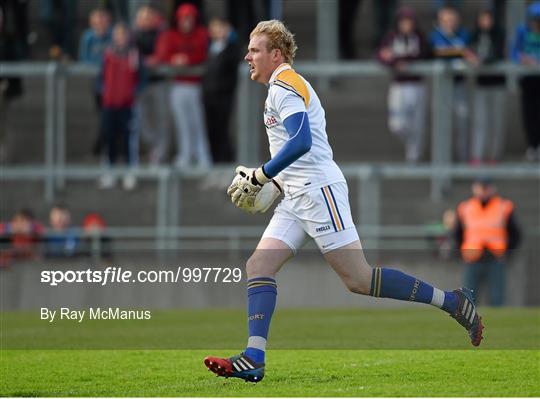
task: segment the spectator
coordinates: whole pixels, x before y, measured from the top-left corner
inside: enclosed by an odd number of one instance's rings
[[[340,57],[345,60],[350,60],[356,58],[356,55],[354,39],[355,28],[357,17],[357,11],[362,1],[360,0],[338,0],[338,32],[340,51]]]
[[[255,26],[258,19],[256,15],[256,1],[250,1],[246,2],[241,0],[226,0],[226,17],[239,37],[240,43],[246,44],[249,40],[249,35]]]
[[[454,240],[453,242],[455,222],[455,209],[448,209],[444,211],[441,219],[432,221],[425,224],[424,226],[426,233],[426,240],[434,256],[442,260],[449,260],[453,256]]]
[[[392,133],[404,140],[406,149],[406,159],[410,162],[416,162],[421,158],[424,148],[426,124],[426,88],[421,76],[407,74],[402,71],[410,62],[427,58],[428,54],[427,43],[423,34],[417,27],[416,15],[413,9],[406,7],[402,7],[397,14],[396,29],[389,32],[384,38],[378,53],[378,58],[382,63],[391,67],[394,73],[394,78],[388,93],[389,122],[389,128]]]
[[[71,257],[77,254],[79,243],[79,238],[76,232],[71,226],[71,216],[69,208],[65,205],[61,204],[57,204],[50,209],[49,219],[50,229],[46,240],[45,257]]]
[[[530,75],[522,77],[520,81],[521,93],[521,101],[524,125],[525,130],[527,137],[527,145],[526,158],[530,161],[540,161],[540,73],[537,75]],[[519,26],[516,31],[512,47],[511,55],[514,62],[526,66],[539,70],[540,60],[540,1],[535,1],[527,8],[527,20],[525,24]]]
[[[85,31],[81,38],[79,49],[79,58],[82,62],[98,66],[102,63],[104,51],[110,44],[112,39],[111,24],[111,18],[109,12],[103,8],[97,8],[92,10],[89,16],[89,22],[90,28]]]
[[[506,124],[505,112],[506,108],[506,76],[502,75],[479,75],[476,80],[476,88],[474,94],[474,108],[471,153],[473,164],[479,164],[485,161],[494,162],[500,160],[504,143]],[[473,33],[470,48],[475,53],[471,57],[471,61],[476,65],[487,65],[504,59],[505,38],[504,33],[495,27],[493,14],[487,10],[482,12],[478,15],[476,28]]]
[[[97,213],[93,212],[86,215],[83,220],[84,248],[81,252],[87,256],[93,256],[97,255],[100,259],[102,257],[111,258],[111,238],[106,233],[106,225],[105,220]]]
[[[28,54],[28,49],[26,38],[28,31],[27,1],[0,1],[0,62],[5,61],[18,61],[25,58]],[[10,114],[8,110],[9,105],[12,100],[22,95],[23,91],[22,79],[19,77],[10,77],[0,76],[0,163],[4,163],[8,161],[9,156],[9,144],[11,140],[16,134],[8,127]]]
[[[170,115],[169,108],[162,105],[163,99],[169,97],[168,83],[164,78],[157,76],[151,76],[146,87],[138,98],[134,109],[135,127],[138,135],[150,144],[150,164],[159,165],[164,161],[168,151],[169,136],[168,132]],[[150,6],[144,6],[138,9],[135,21],[134,42],[145,64],[154,52],[157,39],[162,30],[163,24],[163,18],[157,9]]]
[[[175,162],[176,166],[180,168],[187,167],[193,160],[200,166],[206,167],[211,165],[211,157],[207,140],[202,105],[200,77],[188,76],[177,76],[176,81],[171,90],[171,101],[174,120],[176,127],[178,152]],[[205,27],[198,22],[199,15],[196,7],[186,2],[178,7],[176,14],[176,26],[164,32],[159,36],[155,52],[151,60],[151,64],[164,63],[178,67],[192,65],[200,65],[206,60],[208,51],[208,33]]]
[[[42,21],[48,29],[51,40],[51,45],[49,49],[49,58],[56,60],[68,60],[76,58],[76,52],[74,40],[75,34],[74,29],[77,25],[77,20],[78,0],[39,0],[40,10],[40,16]]]
[[[199,22],[204,25],[206,25],[205,14],[205,0],[166,0],[166,10],[167,20],[171,26],[176,26],[176,12],[180,6],[187,3],[194,6],[196,8],[200,18]],[[249,2],[244,2],[243,6],[247,7]]]
[[[142,87],[144,83],[144,73],[141,58],[136,48],[130,44],[130,33],[127,25],[118,22],[113,29],[113,44],[105,51],[102,69],[100,74],[103,79],[103,92],[102,131],[106,140],[109,166],[115,165],[119,149],[126,159],[128,164],[132,169],[136,164],[137,156],[136,152],[138,148],[132,137],[132,108],[137,93]],[[114,175],[107,173],[99,178],[99,188],[106,189],[114,187],[115,183]],[[124,190],[133,190],[136,186],[136,177],[131,171],[124,176],[123,183]]]
[[[4,0],[0,2],[0,42],[9,49],[9,54],[13,57],[8,60],[22,60],[28,58],[29,54],[28,38],[29,32],[29,20],[28,16],[29,4],[29,0]]]
[[[103,61],[103,55],[106,48],[110,45],[112,40],[111,25],[111,17],[107,10],[103,8],[97,8],[92,10],[89,16],[89,22],[90,28],[85,31],[81,38],[79,48],[79,60],[84,63],[91,64],[100,67]],[[92,90],[94,98],[95,105],[101,120],[102,100],[102,95],[103,89],[101,86],[101,80],[99,77],[95,79]],[[93,149],[95,155],[100,154],[103,146],[104,139],[102,131],[98,130]]]
[[[471,59],[471,52],[467,48],[469,41],[469,34],[464,28],[460,27],[460,17],[458,13],[455,9],[448,7],[442,7],[437,14],[437,25],[431,35],[431,43],[435,57],[455,63],[459,63]],[[454,77],[453,98],[453,110],[455,127],[457,128],[457,150],[458,160],[463,162],[469,160],[468,105],[463,75]]]
[[[209,30],[211,41],[208,61],[203,79],[202,86],[209,140],[214,162],[232,162],[234,158],[229,131],[230,118],[237,81],[238,65],[240,58],[240,47],[236,33],[228,22],[219,18],[213,18],[209,25]]]
[[[248,1],[242,0],[226,0],[225,11],[226,19],[231,25],[233,30],[237,33],[238,39],[242,46],[249,42],[249,36],[259,20],[283,19],[283,0],[265,0],[261,1],[253,0]],[[355,0],[348,0],[349,3]],[[200,0],[195,3],[202,3]]]
[[[28,1],[22,1],[8,0],[0,2],[0,61],[20,61],[27,58],[29,52],[27,40],[28,30]],[[0,79],[0,93],[4,100],[8,101],[17,98],[23,93],[22,82],[21,78],[17,77],[8,77],[2,76]]]
[[[39,258],[39,247],[44,231],[44,226],[35,220],[33,213],[28,209],[21,209],[15,213],[10,222],[4,223],[0,223],[0,234],[3,243],[7,244],[7,248],[1,250],[0,265],[7,265],[13,261],[22,259],[33,260]]]
[[[502,198],[496,194],[496,188],[489,177],[481,177],[474,182],[472,186],[473,197],[460,203],[457,209],[457,217],[455,231],[455,240],[461,250],[462,258],[466,264],[465,279],[465,286],[477,293],[483,281],[488,280],[490,303],[494,307],[504,305],[505,278],[505,261],[511,251],[518,247],[520,239],[520,230],[517,223],[512,201]]]

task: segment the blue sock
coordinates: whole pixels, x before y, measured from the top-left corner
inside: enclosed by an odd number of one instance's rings
[[[456,310],[457,306],[457,296],[452,292],[443,291],[398,270],[394,269],[377,267],[373,269],[370,295],[376,297],[390,298],[407,301],[419,302],[434,305],[449,313],[453,314]]]
[[[267,277],[259,277],[248,280],[248,321],[249,337],[247,347],[244,354],[255,362],[260,363],[265,361],[265,353],[266,343],[272,315],[274,311],[277,297],[277,285],[274,279]]]

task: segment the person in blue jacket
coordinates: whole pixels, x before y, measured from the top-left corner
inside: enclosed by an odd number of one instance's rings
[[[447,6],[440,9],[437,14],[437,23],[430,35],[430,41],[434,58],[444,60],[450,63],[462,63],[469,60],[473,57],[472,53],[468,48],[470,40],[470,36],[468,31],[460,25],[460,17],[457,11]],[[466,87],[463,75],[456,75],[454,79],[454,93],[452,101],[452,110],[454,118],[454,124],[457,136],[457,156],[459,161],[464,162],[468,161],[470,156],[469,145],[469,131],[468,126],[469,122],[468,101],[466,93]]]

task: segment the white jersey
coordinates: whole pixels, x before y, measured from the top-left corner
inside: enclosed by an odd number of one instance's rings
[[[300,112],[307,112],[312,138],[312,145],[309,151],[279,173],[279,177],[284,181],[284,191],[287,196],[295,197],[305,192],[335,183],[345,181],[343,174],[333,159],[333,155],[326,132],[325,112],[316,93],[308,82],[294,71],[289,64],[282,64],[275,70],[270,79],[267,99],[265,103],[264,120],[269,141],[270,153],[273,158],[290,138],[283,122],[290,115]]]

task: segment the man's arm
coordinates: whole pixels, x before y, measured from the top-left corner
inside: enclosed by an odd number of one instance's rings
[[[289,139],[276,155],[269,161],[263,165],[263,172],[268,178],[272,178],[306,153],[311,149],[312,139],[308,115],[306,112],[298,112],[287,117],[283,122],[289,136]]]
[[[519,245],[521,240],[521,230],[519,225],[516,219],[515,213],[513,211],[509,216],[507,223],[508,241],[508,251],[512,251],[516,249]]]

